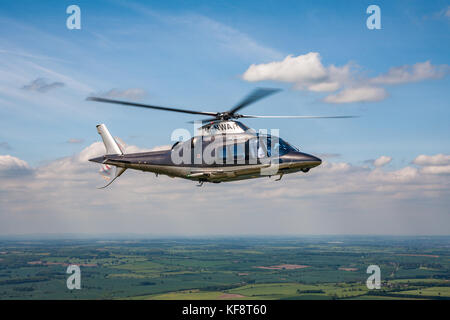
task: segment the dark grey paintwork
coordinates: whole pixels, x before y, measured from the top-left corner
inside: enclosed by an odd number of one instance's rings
[[[105,155],[88,160],[90,161],[105,164],[113,165],[119,167],[151,172],[203,182],[220,182],[233,181],[275,175],[281,175],[301,171],[306,172],[310,169],[321,164],[321,160],[315,156],[297,151],[290,151],[278,157],[274,157],[261,159],[255,158],[250,158],[248,153],[246,159],[237,160],[233,159],[222,164],[218,163],[208,164],[203,161],[200,163],[195,163],[194,158],[194,148],[190,149],[192,154],[189,161],[186,163],[176,164],[172,159],[172,152],[176,152],[186,144],[193,144],[192,139],[188,141],[174,145],[172,149],[157,151],[138,153],[119,155]],[[271,163],[277,165],[276,170],[268,173],[261,170],[269,167]],[[203,141],[203,150],[212,141]],[[232,135],[238,137],[244,135],[238,134]],[[271,160],[270,164],[267,159]]]

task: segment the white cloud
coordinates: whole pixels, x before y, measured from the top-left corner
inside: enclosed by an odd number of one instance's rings
[[[325,102],[341,104],[339,103],[369,102],[380,101],[385,99],[388,95],[385,89],[376,87],[365,86],[363,87],[356,87],[344,89],[338,93],[333,95],[330,95],[324,98]]]
[[[378,84],[387,84],[391,85],[398,84],[421,81],[429,79],[437,79],[442,78],[450,72],[450,66],[446,65],[432,65],[430,61],[426,61],[422,63],[417,63],[411,66],[407,65],[398,67],[393,67],[385,74],[380,75],[370,80],[371,83]]]
[[[105,183],[98,173],[98,165],[87,160],[105,153],[102,142],[96,142],[72,157],[67,157],[30,169],[25,161],[9,156],[1,156],[1,168],[26,168],[34,173],[26,176],[12,175],[2,178],[0,185],[0,233],[57,232],[142,232],[153,234],[263,234],[316,233],[403,233],[409,230],[437,233],[443,233],[443,227],[450,224],[448,213],[450,182],[446,173],[428,172],[411,167],[391,171],[378,167],[373,169],[352,165],[346,162],[325,162],[307,174],[301,173],[286,175],[278,182],[265,178],[216,185],[208,184],[201,188],[195,187],[195,182],[161,176],[157,178],[152,174],[129,170],[107,190],[96,190]],[[428,203],[426,215],[418,209],[417,203]],[[136,146],[125,146],[128,152],[144,151]],[[416,223],[407,228],[410,215],[414,215]],[[225,216],[222,208],[228,208]]]
[[[381,167],[391,162],[392,161],[392,157],[386,156],[381,156],[373,162],[376,167]]]
[[[450,164],[450,155],[440,154],[433,155],[431,156],[422,154],[422,155],[417,156],[413,161],[413,163],[419,165],[423,166],[432,165],[446,165]]]
[[[258,65],[252,64],[243,75],[243,79],[252,82],[257,81],[270,80],[286,82],[301,83],[305,83],[316,82],[325,78],[327,74],[326,70],[322,64],[318,53],[314,52],[309,53],[304,55],[300,55],[296,57],[289,55],[282,61],[277,61]]]
[[[308,86],[308,88],[310,91],[321,92],[330,92],[338,90],[340,87],[340,86],[339,82],[322,82]]]
[[[400,183],[409,182],[417,177],[419,172],[416,168],[410,167],[406,167],[401,169],[393,171],[389,171],[385,172],[378,168],[377,168],[370,172],[369,177],[368,175],[369,180],[387,183]]]
[[[170,145],[164,145],[160,146],[157,146],[150,149],[147,151],[157,151],[170,150],[172,146]]]
[[[434,175],[449,174],[450,172],[450,155],[443,154],[429,155],[425,155],[423,154],[418,156],[414,159],[412,163],[421,166],[420,172],[424,174],[430,174]]]
[[[0,170],[7,170],[17,168],[29,168],[29,165],[25,161],[10,155],[0,155]]]
[[[31,169],[27,162],[18,158],[14,157],[10,155],[0,155],[0,177],[13,176],[15,176],[27,174],[31,173]]]
[[[350,69],[349,65],[341,67],[337,67],[333,65],[326,67],[321,62],[320,54],[316,52],[311,52],[307,54],[298,56],[288,55],[283,61],[276,61],[264,64],[252,64],[244,73],[242,77],[244,80],[252,82],[269,80],[282,82],[293,83],[295,89],[307,89],[313,91],[335,91],[341,87],[343,82],[347,80],[350,73]]]
[[[445,165],[443,166],[426,166],[421,169],[421,172],[427,174],[450,174],[450,165]]]
[[[350,164],[349,164],[345,162],[338,162],[336,163],[332,162],[324,161],[321,166],[322,171],[323,171],[331,173],[339,173],[348,172],[351,168]]]
[[[308,86],[308,90],[312,91],[321,92],[330,92],[335,91],[344,86],[351,83],[352,73],[350,64],[341,67],[337,67],[333,65],[331,65],[327,68],[328,74],[326,81],[321,82]]]
[[[385,99],[388,95],[386,89],[378,86],[383,85],[392,85],[434,79],[441,79],[450,72],[450,65],[432,65],[430,61],[392,68],[386,73],[373,78],[368,78],[356,73],[351,63],[339,67],[332,65],[326,66],[322,65],[320,54],[316,52],[311,52],[306,54],[297,56],[289,55],[282,60],[259,64],[252,64],[242,75],[243,79],[250,82],[265,81],[273,81],[284,82],[293,84],[293,88],[299,90],[307,90],[315,92],[332,92],[342,90],[337,93],[326,96],[323,101],[330,103],[376,102]]]

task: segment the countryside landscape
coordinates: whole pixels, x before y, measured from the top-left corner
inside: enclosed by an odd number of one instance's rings
[[[68,239],[0,239],[0,299],[105,299],[184,300],[211,299],[215,300],[334,299],[450,299],[450,237],[324,236],[302,237],[200,238],[134,239],[125,237],[113,239],[88,238]],[[369,290],[366,285],[367,269],[371,265],[378,265],[381,270],[381,289]],[[65,284],[70,275],[66,273],[67,267],[73,264],[79,265],[81,272],[81,289],[69,290]]]

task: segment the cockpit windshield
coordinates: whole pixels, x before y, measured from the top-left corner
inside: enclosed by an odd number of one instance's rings
[[[281,156],[289,152],[295,151],[299,151],[299,149],[291,145],[282,139],[276,136],[266,135],[258,135],[258,137],[250,141],[250,145],[255,147],[257,151],[257,157],[259,158],[267,156],[269,157],[274,156]],[[250,150],[253,148],[250,146]]]
[[[298,150],[282,139],[278,137],[268,135],[267,138],[267,151],[269,156],[277,156],[275,155],[281,156],[289,152],[294,151],[298,151]]]

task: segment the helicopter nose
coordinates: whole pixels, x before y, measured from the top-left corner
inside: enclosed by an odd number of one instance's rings
[[[315,168],[315,166],[319,166],[322,162],[323,161],[319,158],[315,156],[311,155],[306,155],[307,159],[308,157],[308,162],[310,162]]]
[[[322,163],[321,159],[315,156],[308,154],[300,152],[292,152],[287,154],[284,160],[285,161],[289,162],[295,166],[300,165],[303,167],[308,168],[312,168],[318,166]]]
[[[315,156],[303,153],[301,153],[301,154],[299,157],[302,162],[309,165],[310,168],[318,166],[322,163],[322,160],[319,158]]]

